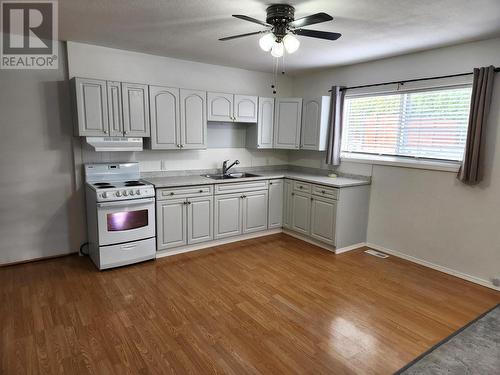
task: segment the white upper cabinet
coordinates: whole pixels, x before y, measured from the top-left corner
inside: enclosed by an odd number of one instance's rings
[[[181,143],[181,148],[190,149],[203,149],[207,148],[207,129],[206,102],[207,94],[205,91],[184,89],[180,89],[180,105]]]
[[[258,96],[236,95],[232,94],[207,92],[208,111],[207,115],[208,121],[230,122],[257,123],[258,107]]]
[[[330,105],[330,99],[327,95],[321,97],[308,99],[304,99],[302,115],[302,127],[300,148],[308,150],[325,151],[327,147],[328,122]]]
[[[234,108],[233,117],[235,122],[242,122],[253,123],[257,122],[258,110],[258,97],[254,96],[238,95],[234,95]]]
[[[181,132],[180,117],[180,104],[179,100],[180,94],[178,88],[163,87],[155,86],[149,86],[151,128],[151,148],[164,150],[175,149],[179,149],[181,144],[180,137]]]
[[[264,97],[258,97],[258,117],[257,124],[251,124],[247,126],[246,137],[246,145],[248,148],[273,149],[274,114],[274,98]]]
[[[272,148],[273,146],[274,115],[274,98],[270,98],[260,97],[259,100],[258,121],[257,125],[258,129],[258,148]]]
[[[108,99],[107,82],[102,80],[87,79],[81,78],[75,78],[71,81],[74,92],[74,104],[77,115],[76,133],[81,136],[109,136],[108,107]]]
[[[124,134],[127,137],[150,137],[150,132],[149,106],[148,91],[148,85],[128,83],[122,83],[123,112]]]
[[[122,99],[121,90],[121,86],[120,82],[108,81],[107,84],[107,96],[108,110],[109,134],[112,136],[123,136],[124,131],[123,124]]]
[[[150,86],[149,90],[151,119],[151,148],[159,150],[184,149],[205,149],[207,144],[206,100],[206,91],[181,89],[169,87],[154,86]]]
[[[232,94],[219,93],[207,92],[208,110],[208,121],[215,121],[228,122],[233,121],[233,117],[234,95]]]
[[[302,113],[302,98],[277,98],[276,103],[274,129],[274,148],[281,149],[298,149],[300,145],[301,119]]]

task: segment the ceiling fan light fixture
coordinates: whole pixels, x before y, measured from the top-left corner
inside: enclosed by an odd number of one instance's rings
[[[259,39],[259,45],[262,50],[268,52],[271,50],[275,41],[275,38],[273,34],[271,33],[267,33]]]
[[[274,57],[278,58],[283,56],[284,52],[284,48],[283,43],[279,42],[275,42],[272,47],[271,51],[271,55]]]
[[[288,34],[283,38],[283,42],[284,48],[285,48],[287,53],[291,54],[297,51],[300,45],[300,41],[294,36],[292,34]]]

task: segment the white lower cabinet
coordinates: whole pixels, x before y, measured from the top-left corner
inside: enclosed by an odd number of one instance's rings
[[[311,197],[311,212],[310,233],[311,237],[330,244],[335,245],[335,233],[336,211],[336,201],[332,199],[316,197]]]
[[[162,189],[157,192],[157,201],[157,250],[164,250],[182,246],[213,240],[213,203],[212,188],[208,189],[204,187],[199,187],[198,197],[195,192],[198,187],[191,187],[172,191],[165,189],[166,195]]]
[[[187,221],[187,244],[194,244],[212,240],[213,238],[213,198],[211,195],[210,197],[188,198]]]
[[[171,200],[161,201],[157,202],[157,249],[167,249],[180,246],[187,244],[187,210],[186,199],[175,199]]]
[[[309,234],[310,222],[311,202],[311,198],[309,194],[300,193],[292,192],[292,216],[291,229],[299,233],[307,235]]]
[[[292,200],[293,184],[291,180],[287,179],[285,179],[284,184],[284,188],[283,211],[283,227],[287,229],[291,229],[292,209]]]
[[[283,225],[284,189],[284,183],[283,179],[279,179],[275,180],[269,180],[269,188],[268,221],[268,225],[269,229],[276,228],[281,228]]]
[[[215,213],[214,217],[215,233],[215,238],[219,239],[240,234],[242,231],[242,193],[236,193],[234,194],[230,194],[215,196]]]
[[[214,232],[215,239],[219,239],[268,229],[268,190],[259,190],[257,191],[243,191],[239,193],[215,195]]]
[[[333,249],[339,249],[366,242],[366,236],[370,189],[368,185],[348,187],[342,189],[291,179],[275,179],[271,180],[242,181],[196,186],[165,188],[157,190],[157,250],[164,250],[252,233],[269,229],[283,228],[322,243]]]
[[[250,233],[268,229],[268,193],[267,189],[262,191],[258,191],[245,193],[242,201],[243,205],[242,216],[243,214],[242,227],[242,234]]]

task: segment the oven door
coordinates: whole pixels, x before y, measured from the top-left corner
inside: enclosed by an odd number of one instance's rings
[[[128,242],[150,238],[155,236],[155,209],[154,198],[140,199],[97,203],[97,210],[98,229],[99,239],[99,246],[102,246]]]

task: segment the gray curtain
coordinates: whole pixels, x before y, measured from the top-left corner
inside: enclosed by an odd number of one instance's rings
[[[473,69],[473,83],[469,116],[467,137],[463,161],[457,176],[459,180],[466,184],[472,185],[481,182],[483,175],[483,152],[482,147],[484,143],[486,131],[486,125],[491,101],[495,71],[493,66],[477,68]]]
[[[340,153],[342,133],[342,118],[345,93],[342,86],[332,86],[331,91],[330,105],[329,122],[327,141],[326,164],[336,166],[340,165]]]

